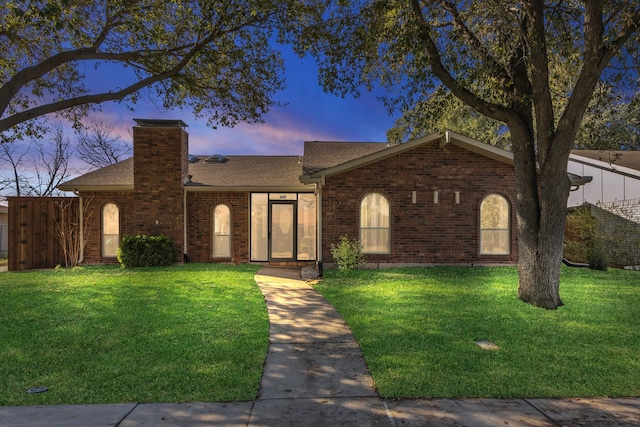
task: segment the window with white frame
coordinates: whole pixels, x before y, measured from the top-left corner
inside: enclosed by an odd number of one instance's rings
[[[231,236],[230,229],[231,225],[230,218],[230,209],[225,205],[219,205],[214,208],[213,225],[214,234],[213,239],[213,258],[226,258],[231,257]]]
[[[102,257],[116,257],[120,241],[119,218],[119,208],[113,203],[108,203],[103,206],[102,213],[102,249],[101,247]]]
[[[506,255],[510,254],[510,209],[508,200],[504,196],[497,194],[490,194],[483,199],[480,206],[480,254],[487,255]]]
[[[388,201],[384,195],[377,193],[372,193],[365,196],[361,202],[360,217],[360,241],[363,249],[363,253],[374,254],[386,254],[390,253],[390,232],[389,205]]]

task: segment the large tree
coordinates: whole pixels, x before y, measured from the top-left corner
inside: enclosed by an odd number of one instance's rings
[[[273,94],[282,87],[283,60],[273,41],[301,28],[299,18],[308,14],[321,14],[323,9],[316,0],[182,0],[168,1],[146,0],[6,0],[0,7],[0,135],[4,141],[39,134],[46,125],[36,120],[54,112],[76,122],[91,107],[107,101],[135,102],[145,88],[167,108],[190,107],[198,115],[207,117],[211,125],[233,125],[241,121],[256,122],[273,104]],[[109,78],[116,70],[121,80]]]
[[[326,89],[339,94],[357,92],[362,84],[369,87],[376,82],[391,88],[390,105],[406,111],[441,84],[462,102],[481,114],[506,124],[510,132],[515,168],[517,192],[516,212],[519,237],[519,299],[551,310],[561,305],[559,287],[566,207],[570,184],[566,171],[569,154],[582,119],[596,86],[601,78],[616,84],[633,83],[638,74],[638,27],[640,23],[640,6],[637,0],[577,0],[545,2],[541,0],[514,1],[496,0],[470,1],[436,0],[372,0],[337,3],[322,27],[309,32],[299,50],[311,52],[320,59],[320,82]],[[558,96],[565,99],[562,108],[556,108]],[[629,67],[637,71],[619,78]],[[562,87],[562,94],[552,90]]]

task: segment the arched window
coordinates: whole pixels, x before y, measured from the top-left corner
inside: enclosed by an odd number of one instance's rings
[[[480,254],[495,255],[506,255],[510,254],[510,209],[508,200],[504,196],[497,194],[490,194],[484,198],[480,206]]]
[[[116,257],[120,241],[119,216],[119,209],[114,203],[108,203],[103,206],[102,213],[102,257]]]
[[[375,254],[385,254],[390,253],[390,232],[389,209],[389,204],[386,198],[382,194],[376,193],[371,193],[364,197],[361,203],[360,216],[360,241],[362,245],[364,253]]]
[[[213,258],[227,258],[231,257],[231,237],[230,228],[231,224],[230,219],[230,209],[225,205],[219,205],[214,208],[213,227],[214,232],[213,241]]]

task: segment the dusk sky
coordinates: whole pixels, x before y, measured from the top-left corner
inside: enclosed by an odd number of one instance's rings
[[[290,52],[287,57],[286,82],[287,88],[276,95],[276,101],[289,104],[282,107],[275,107],[264,117],[265,123],[255,125],[241,124],[233,128],[219,127],[215,130],[207,126],[205,117],[197,120],[189,110],[165,111],[155,106],[151,99],[142,98],[135,106],[133,112],[119,103],[106,103],[102,105],[102,112],[92,112],[90,118],[98,118],[113,126],[116,133],[126,140],[130,139],[130,131],[134,124],[133,118],[182,119],[188,126],[190,154],[221,154],[302,155],[304,141],[309,140],[386,142],[386,131],[393,125],[398,113],[391,117],[382,103],[374,93],[363,92],[360,98],[349,96],[343,99],[324,92],[318,85],[316,64],[312,58],[299,58]]]

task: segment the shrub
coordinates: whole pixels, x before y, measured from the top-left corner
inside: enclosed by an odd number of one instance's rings
[[[579,208],[567,215],[566,225],[567,229],[565,237],[564,248],[564,252],[563,256],[569,260],[575,262],[590,262],[595,230],[595,219],[592,217],[590,207],[584,206]]]
[[[357,239],[350,240],[348,237],[344,235],[340,237],[338,244],[331,244],[331,253],[338,266],[338,269],[342,271],[355,269],[364,262],[364,256],[362,252],[362,247],[360,243]]]
[[[599,241],[593,243],[590,249],[588,258],[589,268],[597,270],[607,271],[608,267],[608,260],[607,255],[602,245]]]
[[[146,267],[168,265],[175,263],[178,248],[174,240],[164,235],[153,236],[145,235],[139,235],[135,236],[123,236],[122,241],[117,252],[117,260],[125,267]]]

